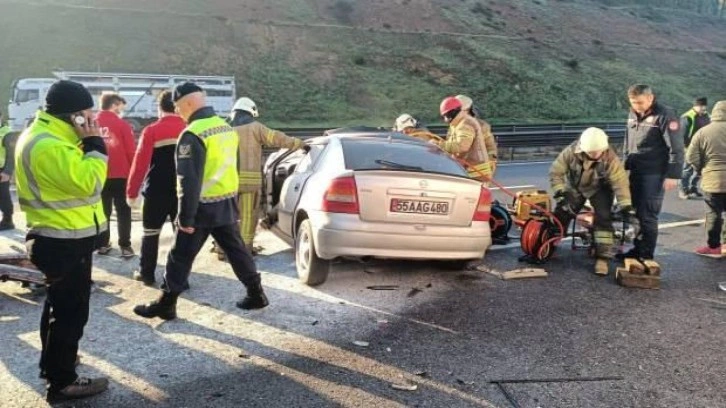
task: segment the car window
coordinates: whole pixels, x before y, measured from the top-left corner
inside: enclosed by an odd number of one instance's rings
[[[361,140],[342,140],[343,151],[346,169],[355,170],[372,169],[421,171],[454,175],[467,177],[467,173],[463,167],[436,146],[410,143],[391,143],[386,141],[374,140],[365,141]]]
[[[39,100],[39,90],[36,89],[24,90],[21,89],[16,92],[15,102],[21,103],[24,102],[35,101]]]

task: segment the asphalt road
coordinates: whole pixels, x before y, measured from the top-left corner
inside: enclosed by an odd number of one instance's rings
[[[703,225],[673,224],[703,218],[703,202],[678,200],[672,191],[666,201],[657,257],[664,269],[661,291],[625,289],[616,285],[611,277],[601,278],[591,274],[592,260],[564,244],[546,267],[550,277],[536,280],[503,281],[483,271],[445,271],[425,262],[338,262],[326,284],[311,289],[297,283],[291,249],[268,233],[261,233],[259,243],[266,249],[257,260],[272,305],[263,311],[243,312],[233,307],[243,290],[228,267],[204,251],[195,265],[190,291],[182,297],[177,321],[141,320],[130,312],[134,304],[152,299],[157,292],[129,279],[137,260],[126,261],[113,257],[96,257],[94,275],[99,286],[92,298],[91,319],[81,344],[82,374],[110,376],[112,388],[101,396],[74,404],[80,407],[328,407],[378,407],[401,406],[436,407],[726,407],[726,293],[719,292],[715,282],[726,279],[725,261],[699,257],[691,251],[705,241]],[[39,298],[14,283],[0,283],[0,407],[42,407],[43,382],[37,378]],[[497,173],[504,185],[546,187],[547,164],[503,165]],[[519,248],[498,248],[488,252],[483,265],[497,272],[518,268]],[[0,250],[6,250],[13,241],[23,242],[18,231],[1,235]],[[134,222],[134,245],[137,249],[141,225]],[[165,229],[162,245],[167,249],[172,235]],[[367,287],[390,284],[394,290],[372,290]]]

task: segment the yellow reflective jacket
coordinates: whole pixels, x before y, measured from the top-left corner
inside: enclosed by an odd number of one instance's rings
[[[18,197],[21,208],[25,213],[30,234],[54,238],[76,239],[94,236],[106,228],[106,220],[101,203],[101,192],[106,179],[107,169],[107,157],[103,141],[100,137],[83,139],[81,147],[74,129],[67,123],[44,112],[37,112],[34,123],[19,136],[15,153],[16,179]]]
[[[230,153],[236,151],[238,147],[238,141],[237,136],[231,127],[222,118],[216,116],[195,120],[182,132],[189,132],[197,136],[203,143],[206,149],[206,153],[200,198],[200,202],[215,202],[237,196],[238,190],[237,157]]]

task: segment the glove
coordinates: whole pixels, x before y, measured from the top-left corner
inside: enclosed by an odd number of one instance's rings
[[[629,224],[632,231],[633,238],[638,238],[640,234],[640,222],[636,215],[634,208],[631,206],[624,206],[620,211],[621,216],[626,223]]]
[[[572,192],[561,190],[555,193],[553,197],[556,203],[556,207],[568,213],[572,214],[576,214],[575,208],[576,202],[576,197]]]
[[[301,147],[301,149],[307,153],[310,152],[311,148],[312,147],[308,144],[303,143]]]
[[[132,209],[136,209],[139,207],[140,203],[139,197],[131,198],[132,197],[127,197],[126,200],[127,205]]]

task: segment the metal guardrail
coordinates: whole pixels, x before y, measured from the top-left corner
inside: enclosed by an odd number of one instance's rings
[[[492,126],[492,131],[497,139],[498,148],[521,148],[532,147],[565,146],[576,140],[585,129],[593,126],[601,128],[609,135],[611,144],[623,143],[626,128],[625,121],[620,122],[600,122],[577,124],[522,124],[498,125]],[[323,135],[326,128],[287,128],[289,129],[280,129],[288,135],[306,139]],[[448,129],[444,126],[430,126],[429,130],[438,135],[445,136]]]

